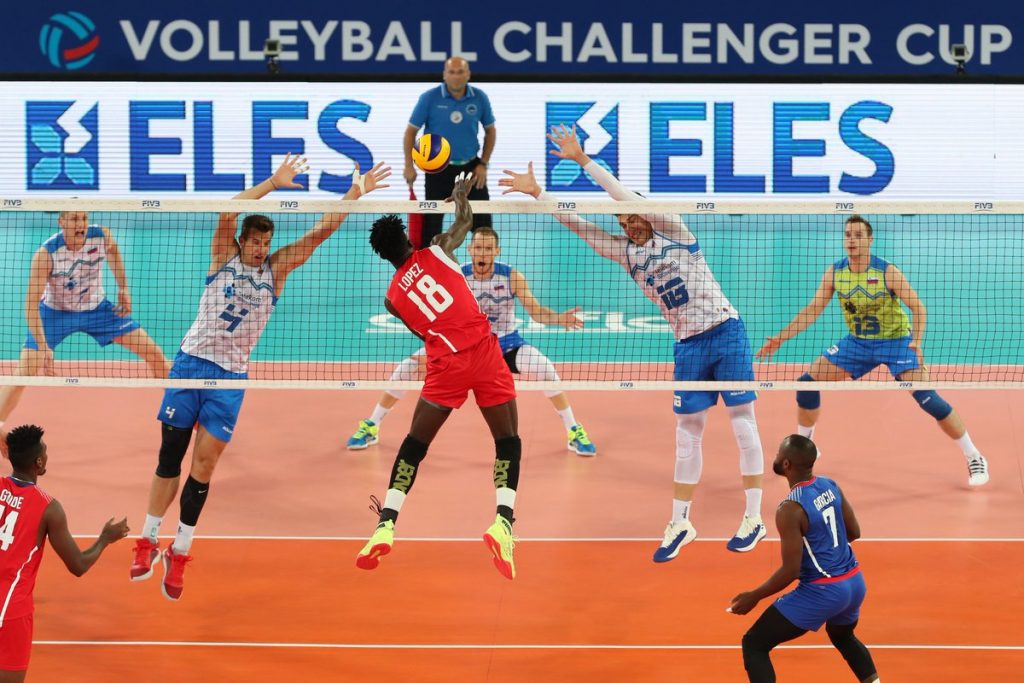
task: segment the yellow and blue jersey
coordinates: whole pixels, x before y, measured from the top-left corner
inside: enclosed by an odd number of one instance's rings
[[[853,336],[862,339],[896,339],[909,336],[911,332],[910,321],[895,292],[887,287],[885,274],[890,263],[873,255],[865,272],[851,271],[849,258],[843,258],[833,265],[833,285],[847,325]]]

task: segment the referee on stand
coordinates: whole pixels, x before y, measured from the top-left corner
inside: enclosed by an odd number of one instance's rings
[[[420,128],[425,126],[425,134],[438,134],[448,139],[451,146],[451,162],[443,171],[425,175],[425,200],[443,200],[451,196],[456,176],[463,172],[471,173],[473,180],[468,197],[471,200],[489,200],[489,194],[486,185],[487,166],[496,141],[495,119],[488,97],[482,90],[469,86],[470,70],[467,60],[456,56],[446,60],[443,75],[443,84],[423,93],[415,106],[404,134],[403,146],[405,159],[404,178],[411,188],[417,177],[416,168],[412,160],[411,151]],[[418,248],[429,245],[433,237],[441,233],[443,214],[425,215],[421,244],[413,246]],[[473,230],[483,225],[491,226],[491,215],[474,213]],[[481,153],[478,132],[480,126],[484,128],[483,148]]]

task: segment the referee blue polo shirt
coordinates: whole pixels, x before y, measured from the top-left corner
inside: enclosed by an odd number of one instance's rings
[[[488,128],[496,122],[486,93],[467,84],[465,95],[457,101],[448,91],[446,86],[443,82],[440,86],[424,92],[420,97],[412,113],[409,124],[417,128],[425,125],[427,134],[439,134],[448,139],[451,146],[451,164],[456,165],[464,164],[476,157],[480,147],[478,136],[478,124]]]

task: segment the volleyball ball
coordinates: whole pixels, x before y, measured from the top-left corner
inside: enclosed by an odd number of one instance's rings
[[[444,170],[449,164],[451,153],[450,142],[445,138],[436,134],[425,134],[419,140],[417,144],[411,151],[412,158],[418,167],[427,173],[437,173]]]

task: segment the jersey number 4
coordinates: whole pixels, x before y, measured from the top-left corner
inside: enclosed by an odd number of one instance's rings
[[[4,505],[0,505],[0,551],[6,551],[13,542],[14,538],[13,531],[19,515],[18,510],[11,510],[8,512]]]
[[[249,310],[245,308],[241,308],[236,316],[235,311],[236,307],[235,304],[228,304],[225,309],[219,316],[220,319],[228,322],[227,332],[233,332],[248,314]]]
[[[437,314],[441,313],[451,306],[454,301],[453,297],[444,286],[436,282],[430,275],[425,274],[415,282],[415,287],[424,297],[420,297],[415,291],[410,290],[406,292],[409,298],[426,317],[431,323],[437,319]]]

